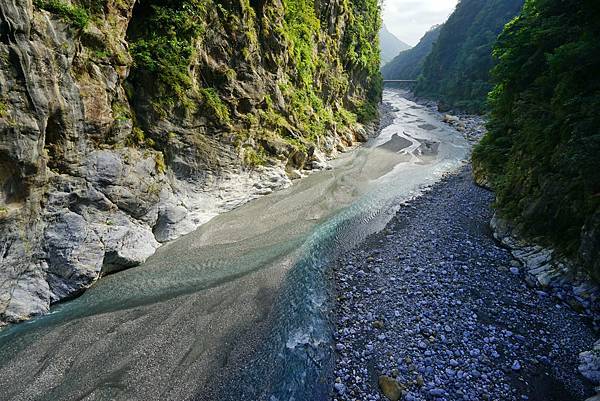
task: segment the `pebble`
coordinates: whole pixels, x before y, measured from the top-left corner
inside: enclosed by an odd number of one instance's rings
[[[522,383],[531,381],[534,374],[544,374],[549,383],[556,380],[572,400],[584,399],[593,395],[593,387],[577,372],[579,351],[593,348],[595,334],[571,308],[558,308],[552,294],[544,295],[524,285],[526,276],[520,274],[520,266],[508,251],[499,247],[489,232],[488,224],[492,214],[489,207],[495,196],[473,184],[468,166],[462,173],[448,177],[424,196],[401,208],[383,233],[374,235],[357,248],[341,257],[333,273],[338,297],[334,308],[336,349],[335,371],[341,382],[332,383],[331,398],[340,401],[363,400],[384,400],[381,383],[394,390],[393,396],[408,401],[500,400],[551,399],[551,393],[544,395],[545,387],[523,389]]]

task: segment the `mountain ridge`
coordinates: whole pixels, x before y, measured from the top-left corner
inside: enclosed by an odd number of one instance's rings
[[[384,23],[381,28],[379,33],[379,37],[381,53],[381,64],[385,65],[400,53],[411,48],[411,46],[401,40],[387,29]]]

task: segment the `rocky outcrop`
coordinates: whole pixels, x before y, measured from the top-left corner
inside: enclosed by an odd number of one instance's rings
[[[579,313],[586,316],[592,320],[596,329],[600,328],[600,288],[584,269],[575,262],[563,257],[551,248],[544,247],[525,240],[523,235],[512,225],[508,221],[501,218],[496,214],[490,224],[496,239],[509,248],[512,254],[522,267],[525,280],[530,287],[537,288],[552,294]],[[514,273],[521,273],[518,267],[513,267]]]
[[[307,50],[325,53],[326,64],[312,69],[316,89],[308,92],[299,84],[292,53],[301,45],[280,31],[287,29],[285,9],[278,0],[249,4],[245,1],[209,2],[194,11],[211,30],[197,30],[188,40],[193,49],[181,79],[186,85],[179,94],[165,84],[165,75],[158,75],[130,55],[146,39],[140,25],[150,20],[151,4],[129,0],[110,0],[99,2],[22,0],[0,2],[0,249],[0,325],[25,320],[48,311],[51,304],[80,294],[101,276],[141,264],[163,243],[189,232],[216,215],[256,197],[287,186],[304,171],[328,167],[325,160],[367,138],[360,111],[379,96],[368,91],[378,78],[370,67],[339,58],[352,43],[347,37],[354,31],[347,2],[316,3],[314,9],[320,24]],[[332,78],[342,79],[341,87],[333,84]],[[260,7],[264,18],[251,7]]]
[[[525,281],[529,287],[538,289],[543,294],[550,293],[578,313],[590,319],[596,331],[600,330],[600,288],[585,269],[576,262],[558,254],[554,249],[540,246],[524,239],[523,234],[508,221],[495,214],[490,223],[495,238],[508,248],[518,263],[510,269],[513,274],[523,274]],[[579,372],[596,386],[597,394],[585,401],[597,401],[600,397],[600,340],[594,344],[594,349],[579,353]]]
[[[596,385],[596,395],[587,399],[586,401],[596,401],[600,400],[600,340],[594,344],[593,350],[585,351],[579,354],[579,360],[580,364],[578,369],[581,374]]]

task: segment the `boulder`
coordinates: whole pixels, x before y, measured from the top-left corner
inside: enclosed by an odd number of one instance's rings
[[[600,384],[600,340],[594,344],[593,350],[583,352],[579,354],[579,365],[578,369],[581,374],[589,380],[596,384],[596,385]]]
[[[102,239],[105,246],[105,252],[102,263],[101,275],[113,273],[128,268],[136,266],[142,263],[155,252],[159,245],[149,228],[135,224],[126,218],[120,218],[121,225],[106,231]]]
[[[459,117],[454,116],[449,114],[445,114],[443,118],[443,122],[450,124],[459,123],[460,121]]]
[[[166,242],[178,237],[181,233],[182,228],[180,223],[188,216],[188,210],[182,206],[168,205],[163,208],[159,213],[157,222],[153,229],[154,235],[157,241],[162,242]]]
[[[391,401],[399,401],[403,394],[403,387],[394,379],[385,375],[379,376],[378,383],[381,391],[383,395]]]

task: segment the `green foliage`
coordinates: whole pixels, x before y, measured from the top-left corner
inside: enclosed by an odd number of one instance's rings
[[[164,154],[161,152],[156,152],[155,157],[155,166],[157,173],[162,174],[164,174],[166,170],[166,164],[164,158]]]
[[[480,112],[484,110],[487,93],[492,89],[489,72],[494,63],[491,53],[492,48],[498,35],[502,30],[505,24],[517,15],[523,4],[523,0],[461,0],[453,13],[442,27],[438,39],[423,66],[423,72],[415,89],[417,95],[441,100],[445,104],[471,112]]]
[[[345,0],[333,10],[331,5],[310,0],[283,0],[283,6],[246,0],[232,3],[218,0],[144,0],[136,6],[127,34],[134,63],[129,80],[132,89],[128,95],[134,102],[136,111],[145,112],[150,102],[157,118],[195,118],[196,114],[206,116],[216,128],[229,131],[247,165],[261,165],[267,160],[265,151],[255,150],[255,154],[245,148],[245,143],[262,143],[256,139],[308,147],[318,143],[330,131],[342,132],[358,122],[368,122],[377,117],[377,103],[381,100],[382,81],[379,69],[378,31],[380,24],[378,0]],[[266,94],[248,90],[249,99],[241,88],[253,88],[249,79],[263,79]],[[214,61],[206,65],[200,54],[206,53]],[[274,73],[263,78],[262,71]],[[279,85],[276,92],[271,91],[273,85]]]
[[[217,92],[214,88],[201,88],[199,91],[201,97],[205,105],[209,107],[213,112],[215,116],[219,119],[219,121],[225,124],[230,124],[229,108],[223,103],[219,96]]]
[[[265,153],[263,149],[259,147],[259,150],[249,147],[245,147],[243,151],[243,161],[246,166],[251,167],[255,167],[265,165],[267,162],[267,158]]]
[[[120,122],[129,120],[132,118],[131,113],[131,112],[128,106],[119,102],[114,102],[112,105],[112,109],[113,117],[116,121]]]
[[[373,102],[368,101],[364,101],[357,107],[356,114],[357,120],[362,123],[366,123],[372,121],[377,118],[378,114],[378,109],[377,105]]]
[[[380,71],[380,63],[379,32],[381,28],[380,5],[378,0],[354,0],[348,1],[349,15],[349,24],[345,34],[346,60],[355,68],[350,74],[356,74],[354,78],[365,80],[365,87],[368,88],[366,95],[366,100],[369,104],[367,111],[373,110],[381,100],[381,96],[383,88],[383,81]],[[363,118],[361,122],[369,122],[376,114],[365,112],[364,105],[361,100],[357,104]]]
[[[379,31],[381,27],[380,8],[378,0],[354,0],[350,2],[350,24],[347,29],[346,39],[347,53],[347,59],[354,65],[365,71],[368,75],[374,77],[379,75],[380,59],[379,36]]]
[[[504,214],[520,223],[531,235],[542,236],[568,253],[574,254],[579,246],[582,227],[600,207],[600,75],[600,7],[596,2],[577,0],[527,0],[521,14],[509,24],[499,38],[494,51],[498,64],[492,72],[496,86],[489,96],[490,109],[489,133],[474,151],[473,162],[487,173],[498,193],[498,206]],[[599,279],[600,272],[593,272]]]
[[[130,45],[130,51],[135,64],[132,79],[142,81],[140,75],[149,74],[152,78],[157,80],[158,92],[162,95],[159,104],[173,107],[179,101],[188,102],[188,91],[192,85],[189,68],[194,52],[194,43],[204,31],[204,21],[206,6],[206,2],[202,0],[150,0],[145,5],[149,15],[139,21],[136,26],[130,27],[130,35],[132,39]]]
[[[140,145],[145,143],[146,137],[145,133],[141,128],[137,127],[133,127],[132,132],[132,144],[135,144]]]
[[[303,88],[307,88],[311,87],[314,81],[314,74],[316,70],[316,60],[317,56],[316,47],[317,36],[320,31],[320,22],[315,13],[314,1],[306,0],[284,0],[285,16],[285,29],[284,34],[292,43],[291,54],[298,76],[299,83]]]
[[[34,0],[35,5],[40,8],[58,15],[66,22],[80,29],[86,28],[90,20],[90,16],[84,8],[77,6],[71,5],[60,0]]]
[[[0,118],[1,118],[5,117],[8,113],[8,109],[5,103],[4,102],[0,102]]]

